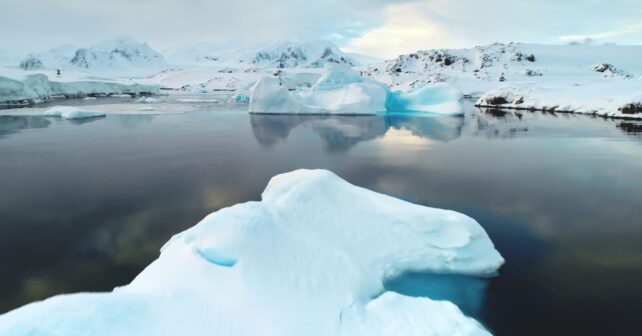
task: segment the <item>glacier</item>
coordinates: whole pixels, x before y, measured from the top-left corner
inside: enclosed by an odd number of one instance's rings
[[[279,78],[266,76],[259,79],[251,90],[251,94],[249,102],[249,112],[256,113],[332,114],[375,114],[381,112],[410,110],[451,114],[460,114],[464,111],[461,105],[462,95],[455,89],[445,84],[435,85],[425,85],[407,92],[392,92],[385,84],[372,80],[363,78],[361,74],[347,65],[330,63],[325,66],[322,74],[313,86],[308,89],[300,88],[291,93]]]
[[[24,306],[0,316],[0,335],[13,335],[312,335],[489,335],[481,324],[465,315],[452,302],[407,296],[385,290],[383,282],[406,272],[413,271],[485,277],[494,275],[504,261],[485,231],[474,219],[457,212],[421,206],[355,186],[326,170],[297,170],[272,177],[262,195],[261,200],[239,204],[210,214],[195,226],[171,238],[162,248],[160,256],[139,274],[132,282],[109,293],[82,293],[61,295]]]
[[[154,94],[159,92],[159,86],[155,85],[125,84],[116,82],[98,81],[70,81],[66,82],[58,81],[50,81],[46,75],[40,74],[30,74],[21,79],[16,79],[0,76],[0,105],[29,105],[46,101],[51,100],[56,97],[64,97],[69,98],[96,95],[129,94],[127,95],[150,94]]]

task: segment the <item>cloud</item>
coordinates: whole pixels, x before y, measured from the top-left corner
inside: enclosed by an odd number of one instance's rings
[[[497,0],[396,0],[282,0],[273,2],[254,0],[219,1],[203,0],[92,0],[0,0],[0,39],[3,43],[2,48],[27,52],[46,49],[64,42],[84,46],[124,33],[148,42],[153,48],[162,49],[203,42],[218,43],[249,43],[287,40],[330,39],[352,50],[387,57],[416,49],[441,47],[448,48],[490,43],[515,41],[549,43],[562,43],[562,37],[593,36],[595,31],[605,40],[621,43],[642,43],[639,27],[642,8],[639,0],[531,0],[519,1]]]

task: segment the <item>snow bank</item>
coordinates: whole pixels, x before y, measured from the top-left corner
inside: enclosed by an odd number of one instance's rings
[[[503,261],[485,232],[475,220],[456,212],[420,206],[351,185],[330,172],[322,170],[299,170],[273,177],[262,195],[261,202],[248,202],[220,210],[208,216],[195,226],[175,236],[162,248],[161,255],[128,285],[107,293],[61,295],[41,302],[30,304],[0,316],[0,335],[44,334],[53,335],[365,335],[482,335],[488,333],[474,320],[467,317],[452,303],[385,292],[382,283],[386,279],[407,271],[423,271],[485,276],[494,273]]]
[[[45,116],[54,117],[58,117],[64,119],[82,119],[86,118],[103,117],[107,114],[104,112],[82,108],[66,106],[56,106],[47,110],[44,114]]]
[[[250,102],[249,111],[257,113],[342,114],[373,114],[395,109],[406,110],[410,108],[422,111],[457,113],[461,111],[460,101],[461,93],[445,85],[435,86],[427,85],[420,89],[406,93],[397,92],[393,93],[383,84],[375,81],[362,78],[359,73],[345,65],[335,64],[327,64],[319,80],[310,88],[291,92],[282,84],[278,78],[270,77],[262,77],[253,87]]]
[[[642,119],[642,81],[636,80],[614,81],[604,83],[593,83],[584,85],[559,83],[502,86],[486,93],[479,98],[475,105],[482,107],[495,107],[513,109],[537,110],[579,113],[621,118],[629,118]]]
[[[17,80],[0,76],[0,104],[6,104],[10,105],[18,103],[32,104],[50,100],[54,97],[60,96],[69,98],[82,97],[90,95],[129,94],[154,93],[159,92],[159,87],[152,85],[141,85],[137,84],[129,85],[112,82],[84,81],[72,82],[57,82],[49,81],[47,76],[41,74],[27,75],[24,80]]]

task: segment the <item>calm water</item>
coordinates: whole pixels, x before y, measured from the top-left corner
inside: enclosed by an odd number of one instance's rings
[[[409,295],[420,295],[456,301],[467,314],[474,316],[497,335],[590,334],[631,334],[642,329],[642,156],[641,124],[571,115],[523,114],[471,111],[465,118],[412,115],[345,117],[259,115],[201,107],[202,111],[167,115],[116,115],[80,122],[62,121],[33,116],[0,116],[0,313],[58,293],[105,290],[127,283],[158,255],[159,248],[171,235],[192,226],[208,213],[239,202],[258,199],[270,176],[298,168],[328,168],[352,183],[421,204],[457,210],[473,217],[483,225],[507,261],[499,277],[488,280],[411,274],[387,282],[387,288]]]

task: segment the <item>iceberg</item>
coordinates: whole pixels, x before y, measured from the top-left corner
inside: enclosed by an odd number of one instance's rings
[[[163,247],[159,258],[142,271],[132,282],[109,293],[85,293],[62,295],[27,305],[0,316],[0,335],[373,335],[488,335],[487,331],[475,320],[466,316],[451,302],[406,296],[385,290],[384,281],[410,271],[481,276],[493,276],[504,261],[481,226],[474,219],[456,212],[417,205],[352,185],[327,170],[298,170],[273,177],[262,194],[261,200],[236,205],[210,214],[195,226],[171,238]]]
[[[380,112],[406,110],[453,114],[462,114],[461,102],[462,96],[460,92],[452,87],[445,84],[435,85],[426,85],[408,92],[393,92],[384,84],[373,80],[365,79],[357,72],[345,64],[331,64],[326,65],[322,74],[315,84],[310,88],[290,92],[280,78],[270,77],[261,77],[251,90],[249,113],[284,113],[307,114],[375,114]]]
[[[151,104],[155,104],[160,103],[160,100],[156,98],[143,96],[136,100],[137,103]]]
[[[50,117],[56,117],[64,119],[80,119],[102,117],[106,116],[105,112],[76,107],[66,106],[56,106],[47,110],[43,115]]]
[[[396,91],[391,93],[387,108],[390,111],[409,111],[430,112],[442,114],[463,114],[463,103],[462,105],[463,95],[459,90],[453,86],[441,83],[441,84],[428,85],[428,84],[406,91]]]
[[[249,111],[256,113],[288,113],[311,114],[373,114],[386,111],[386,103],[388,92],[387,86],[374,81],[365,80],[355,71],[345,64],[329,64],[324,67],[324,72],[317,82],[309,89],[291,92],[276,77],[263,77],[254,85],[250,99]]]

